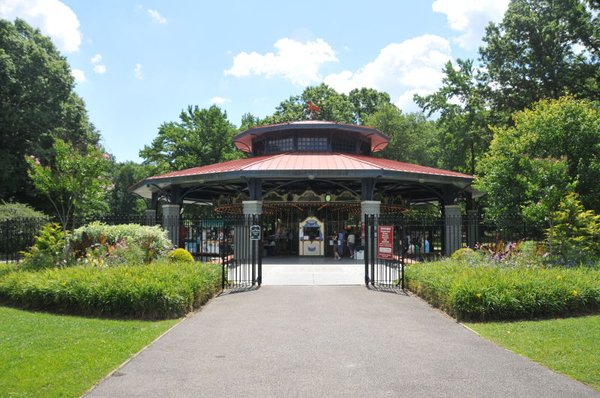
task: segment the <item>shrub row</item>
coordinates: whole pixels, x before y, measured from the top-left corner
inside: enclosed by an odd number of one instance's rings
[[[194,263],[176,263],[162,261],[142,266],[129,266],[125,265],[103,268],[81,266],[47,269],[35,272],[27,271],[10,272],[0,277],[0,302],[29,309],[44,310],[63,313],[98,316],[152,319],[159,319],[179,317],[200,306],[213,296],[220,289],[220,268],[214,265]]]
[[[471,264],[461,261],[449,259],[445,261],[407,266],[406,275],[409,289],[429,302],[459,319],[481,321],[487,320],[528,319],[555,316],[566,316],[600,312],[600,270],[591,268],[548,268],[519,266],[515,267],[504,267],[496,265],[492,262]]]

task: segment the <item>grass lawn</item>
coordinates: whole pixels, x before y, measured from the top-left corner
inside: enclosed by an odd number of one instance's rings
[[[93,385],[138,351],[179,321],[169,320],[156,322],[112,320],[76,317],[24,311],[0,306],[0,397],[79,397]]]
[[[600,392],[600,316],[587,316],[583,317],[534,321],[510,322],[476,323],[467,323],[468,326],[490,340],[512,351],[527,357],[549,368],[583,382]]]

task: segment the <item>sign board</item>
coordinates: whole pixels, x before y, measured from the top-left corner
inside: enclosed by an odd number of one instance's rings
[[[377,255],[379,259],[389,260],[393,259],[394,251],[393,253],[394,243],[394,231],[393,226],[378,225],[377,242]]]
[[[257,241],[261,239],[261,229],[260,225],[251,225],[250,228],[250,239],[253,241]]]

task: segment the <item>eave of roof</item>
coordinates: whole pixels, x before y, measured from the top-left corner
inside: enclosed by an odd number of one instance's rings
[[[327,121],[313,120],[306,121],[298,121],[267,125],[254,127],[240,133],[233,138],[234,143],[239,150],[249,153],[252,152],[252,140],[266,133],[279,131],[283,132],[297,130],[325,129],[334,131],[338,130],[355,132],[365,137],[370,139],[372,152],[377,152],[383,150],[387,145],[390,138],[378,130],[371,127]]]

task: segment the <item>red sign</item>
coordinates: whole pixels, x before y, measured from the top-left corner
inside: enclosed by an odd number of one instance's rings
[[[393,226],[387,226],[379,225],[378,227],[377,242],[377,255],[379,259],[389,260],[393,259],[394,251],[393,253],[394,241],[394,235]]]

